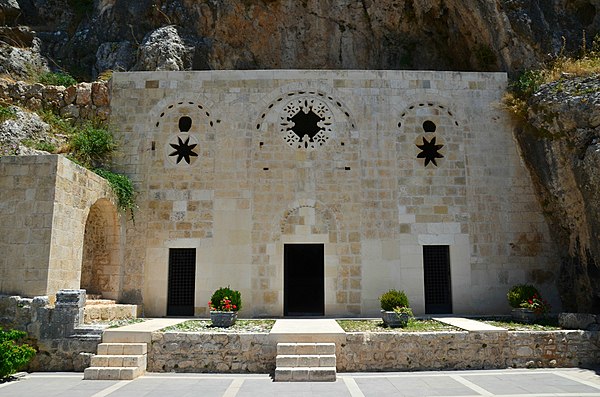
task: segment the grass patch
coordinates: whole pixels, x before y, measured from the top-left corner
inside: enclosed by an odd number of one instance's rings
[[[37,79],[39,83],[46,85],[61,86],[68,87],[77,84],[77,82],[72,76],[67,73],[61,72],[47,72],[39,75]]]
[[[425,332],[448,331],[461,331],[457,328],[440,322],[435,320],[422,320],[411,318],[405,328],[390,328],[384,325],[383,320],[337,320],[338,324],[347,332]]]
[[[0,157],[5,156],[10,156],[17,155],[19,151],[19,147],[18,144],[14,143],[4,142],[0,142]]]
[[[56,146],[51,143],[44,141],[39,141],[31,139],[24,139],[20,141],[23,145],[37,150],[44,151],[51,153],[55,153],[57,150]]]
[[[558,55],[554,58],[547,62],[546,66],[536,70],[526,70],[510,84],[509,91],[503,99],[503,103],[506,109],[513,114],[520,120],[526,120],[528,109],[528,100],[539,90],[542,85],[567,78],[584,77],[600,74],[600,33],[594,39],[591,48],[587,48],[585,35],[584,35],[579,56],[569,56],[565,54],[566,43],[563,43],[563,47]],[[576,95],[583,95],[596,92],[596,87],[583,89],[572,94]],[[557,90],[561,91],[561,86],[559,83]]]
[[[269,333],[275,323],[275,320],[237,320],[233,326],[226,328],[214,327],[210,320],[191,320],[172,326],[164,328],[159,332],[184,332],[207,333]]]
[[[108,324],[109,324],[108,328],[117,328],[121,327],[138,323],[141,323],[146,321],[146,319],[140,318],[133,318],[131,319],[123,319],[110,321]]]
[[[16,118],[16,111],[13,107],[0,105],[0,123],[1,123],[8,120]]]
[[[562,329],[558,324],[558,319],[554,318],[547,318],[538,321],[537,323],[532,324],[528,324],[517,322],[510,320],[482,320],[482,322],[495,326],[499,327],[504,328],[510,331],[553,331]]]

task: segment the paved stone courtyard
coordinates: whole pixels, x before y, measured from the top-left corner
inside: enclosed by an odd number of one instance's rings
[[[248,397],[252,396],[271,397],[302,397],[315,396],[334,397],[437,396],[498,396],[509,397],[532,396],[542,397],[549,396],[600,396],[600,377],[597,370],[567,369],[510,370],[413,372],[399,373],[340,373],[336,382],[328,383],[275,383],[269,375],[171,374],[158,374],[152,373],[132,381],[84,381],[81,373],[33,373],[19,381],[0,384],[0,397],[42,396],[47,397],[61,396],[80,397],[159,397],[167,396],[190,397],[194,396],[211,397]]]

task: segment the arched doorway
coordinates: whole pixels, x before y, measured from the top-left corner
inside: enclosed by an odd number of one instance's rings
[[[86,222],[84,238],[80,288],[86,289],[87,293],[101,295],[105,299],[118,299],[121,285],[121,273],[119,255],[119,238],[118,215],[115,205],[106,199],[101,199],[92,205]]]

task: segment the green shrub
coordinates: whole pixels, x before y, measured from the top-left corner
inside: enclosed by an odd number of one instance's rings
[[[210,310],[223,311],[239,311],[242,307],[241,293],[239,291],[233,290],[228,287],[221,287],[214,292],[209,303]],[[231,305],[229,308],[225,307],[224,300],[229,300]]]
[[[56,146],[51,143],[44,141],[37,141],[30,139],[24,139],[20,142],[25,146],[38,150],[45,151],[51,153],[53,153],[57,151],[57,150]]]
[[[382,309],[386,311],[392,311],[398,307],[410,307],[408,299],[404,291],[399,291],[392,289],[385,293],[379,298]]]
[[[14,119],[16,116],[16,111],[13,107],[7,106],[1,106],[0,104],[0,123],[10,119]]]
[[[521,74],[516,81],[511,84],[511,90],[517,97],[524,98],[528,98],[532,96],[539,88],[545,81],[545,76],[543,71],[535,70],[527,70]]]
[[[94,169],[94,172],[108,181],[111,188],[117,197],[118,201],[118,207],[124,211],[130,211],[133,220],[133,211],[136,207],[135,200],[135,193],[132,181],[128,176],[114,173],[104,169]]]
[[[91,123],[87,123],[71,137],[70,144],[75,159],[88,168],[101,166],[109,159],[116,146],[111,133],[105,128],[95,126]]]
[[[38,82],[46,85],[63,86],[68,87],[72,85],[77,84],[77,82],[72,76],[67,73],[61,72],[47,72],[42,74],[37,78]]]
[[[528,300],[533,299],[534,295],[540,295],[537,289],[533,285],[525,284],[514,285],[507,293],[507,298],[511,307],[515,308],[519,308],[523,302],[527,302]]]
[[[49,110],[44,110],[39,112],[39,116],[41,117],[43,121],[50,125],[53,134],[72,135],[76,134],[76,129],[72,122],[69,120],[61,117],[55,113]]]
[[[26,337],[26,333],[21,331],[13,330],[4,331],[0,329],[0,379],[5,378],[15,373],[29,363],[36,353],[35,349],[26,344],[22,344],[21,341]]]

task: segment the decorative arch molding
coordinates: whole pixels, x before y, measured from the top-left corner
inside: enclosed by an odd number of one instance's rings
[[[341,99],[337,99],[342,95],[337,95],[333,93],[329,93],[321,89],[308,88],[304,89],[297,89],[277,94],[274,99],[270,100],[267,105],[264,105],[260,114],[255,123],[255,129],[260,131],[269,112],[278,104],[283,103],[287,103],[291,100],[301,97],[311,97],[326,103],[331,107],[339,109],[347,118],[350,126],[353,130],[356,129],[356,123],[351,115],[350,109],[344,103]]]
[[[260,140],[259,144],[272,143],[276,145],[283,144],[297,150],[312,150],[322,148],[337,148],[337,145],[343,145],[359,134],[350,109],[344,102],[341,95],[325,84],[314,82],[292,83],[278,89],[255,106],[257,114],[251,127],[255,141]]]
[[[434,99],[422,98],[409,102],[399,113],[397,127],[400,131],[397,137],[398,152],[413,159],[426,169],[432,170],[444,166],[449,159],[455,161],[464,154],[457,152],[457,148],[462,147],[467,135],[468,128],[462,118],[457,116],[457,112],[448,105],[450,98],[440,97]]]
[[[300,200],[293,203],[279,218],[279,227],[276,233],[275,240],[280,240],[281,236],[286,235],[309,234],[313,235],[318,234],[329,234],[331,243],[335,243],[336,241],[331,241],[332,236],[337,241],[336,237],[338,230],[340,214],[336,214],[330,207],[326,206],[321,203],[314,200]],[[297,229],[298,225],[303,228],[302,233]]]
[[[121,287],[121,266],[119,253],[120,241],[119,214],[116,207],[109,199],[101,198],[91,205],[87,214],[84,232],[81,270],[80,287],[91,294],[98,294],[108,299],[118,299]]]
[[[160,101],[150,112],[150,117],[148,129],[152,131],[147,138],[150,151],[163,154],[164,164],[169,167],[183,168],[196,165],[200,157],[206,157],[206,148],[211,146],[215,139],[214,127],[222,121],[215,117],[208,102],[201,99],[177,97],[168,97]]]

